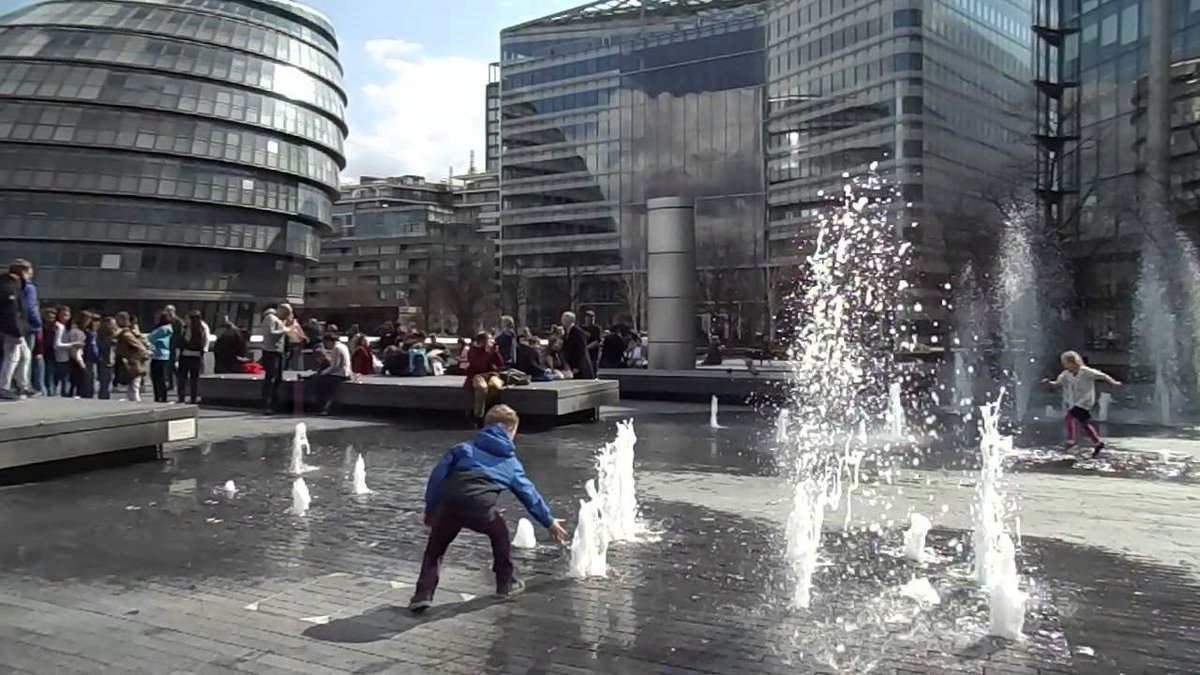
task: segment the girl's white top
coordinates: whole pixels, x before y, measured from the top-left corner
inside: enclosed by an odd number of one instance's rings
[[[1068,407],[1077,407],[1089,409],[1096,405],[1095,382],[1107,380],[1107,375],[1100,371],[1083,365],[1077,373],[1072,373],[1068,370],[1063,370],[1054,382],[1063,388],[1063,398]]]

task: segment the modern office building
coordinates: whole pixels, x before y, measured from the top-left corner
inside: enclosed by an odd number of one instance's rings
[[[289,0],[76,0],[35,2],[0,18],[0,260],[20,256],[34,262],[43,299],[104,311],[131,310],[148,319],[162,303],[203,310],[211,318],[225,313],[246,326],[262,302],[303,301],[306,264],[318,256],[320,235],[329,228],[343,157],[345,96],[334,28],[323,15]]]
[[[841,189],[843,172],[866,172],[874,161],[910,205],[896,214],[904,236],[916,244],[919,275],[928,289],[941,285],[996,219],[984,190],[1032,164],[1031,14],[1026,0],[744,0],[651,1],[603,0],[507,29],[501,34],[501,246],[506,306],[514,302],[514,290],[529,287],[530,323],[545,323],[566,306],[597,308],[605,321],[628,312],[626,286],[644,270],[646,199],[677,195],[695,203],[700,312],[724,323],[726,335],[763,331],[778,308],[771,300],[780,270],[795,265],[813,234],[818,209],[832,189]]]
[[[334,235],[322,241],[320,262],[309,268],[305,305],[314,315],[343,327],[357,322],[364,330],[372,330],[383,322],[403,317],[435,331],[456,332],[463,326],[476,327],[494,294],[494,244],[481,227],[475,202],[463,209],[466,195],[450,184],[430,182],[416,175],[384,178],[364,177],[356,184],[343,186],[343,198],[334,205]],[[484,194],[481,189],[468,194]]]
[[[765,260],[763,154],[765,2],[728,0],[705,2],[604,0],[508,28],[501,32],[501,246],[506,306],[536,326],[549,324],[567,307],[597,309],[603,322],[631,313],[622,285],[645,283],[646,200],[674,195],[696,201],[697,250],[704,252],[698,264],[706,269],[725,268],[723,275],[710,274],[700,298],[712,307],[749,314],[762,308],[756,273]]]
[[[1039,192],[1044,220],[1061,233],[1074,275],[1074,289],[1079,299],[1079,323],[1089,344],[1127,351],[1132,333],[1133,306],[1143,236],[1146,231],[1146,182],[1154,161],[1148,135],[1156,124],[1163,135],[1160,151],[1171,212],[1195,241],[1198,233],[1200,155],[1197,151],[1198,90],[1196,60],[1200,58],[1200,1],[1172,0],[1164,3],[1166,33],[1160,63],[1161,80],[1155,83],[1152,47],[1154,0],[1039,0],[1035,9],[1035,31],[1038,37]],[[1166,108],[1160,121],[1151,120],[1153,89],[1161,87]]]

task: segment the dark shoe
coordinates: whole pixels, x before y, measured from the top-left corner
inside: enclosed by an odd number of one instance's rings
[[[432,594],[417,593],[412,598],[408,606],[409,610],[414,613],[421,613],[433,606],[432,598]]]
[[[497,596],[504,600],[511,600],[522,594],[525,590],[525,582],[519,579],[515,579],[507,584],[502,584],[497,587]]]
[[[1106,447],[1106,445],[1102,442],[1095,446],[1092,454],[1092,458],[1097,458]]]

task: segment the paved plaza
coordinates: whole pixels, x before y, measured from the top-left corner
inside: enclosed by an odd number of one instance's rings
[[[420,618],[406,612],[427,532],[420,521],[425,476],[438,455],[471,431],[331,418],[308,420],[317,469],[304,475],[314,498],[307,518],[289,515],[291,479],[287,474],[293,419],[205,410],[198,442],[168,449],[167,460],[85,473],[0,490],[0,672],[302,673],[1010,673],[1188,673],[1200,671],[1200,444],[1194,431],[1155,432],[1136,427],[1112,428],[1116,450],[1095,462],[1055,454],[1058,426],[1026,429],[1008,486],[1019,521],[1019,566],[1031,597],[1021,642],[987,638],[987,604],[970,579],[971,451],[950,442],[885,483],[860,486],[849,509],[827,515],[823,555],[810,612],[792,610],[782,534],[791,495],[775,467],[771,424],[748,409],[722,411],[723,430],[708,429],[707,405],[651,403],[605,410],[603,422],[520,435],[517,451],[555,512],[572,524],[596,450],[623,418],[635,418],[638,492],[647,534],[635,543],[611,545],[608,579],[567,579],[568,551],[539,534],[539,548],[516,554],[529,591],[513,603],[493,601],[486,539],[466,533],[451,547],[435,607]],[[902,528],[913,510],[931,518],[936,560],[918,565],[899,556]],[[937,606],[919,605],[896,590],[914,577],[927,577],[942,597]],[[350,473],[358,452],[365,458],[370,496],[353,496]],[[522,512],[507,496],[502,502],[512,527]],[[230,479],[239,489],[231,498],[219,488]]]

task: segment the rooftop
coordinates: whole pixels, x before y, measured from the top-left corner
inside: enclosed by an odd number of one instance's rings
[[[630,16],[689,14],[711,9],[723,9],[747,5],[758,4],[764,0],[598,0],[593,2],[539,18],[504,30],[506,31],[524,28],[593,21]]]

